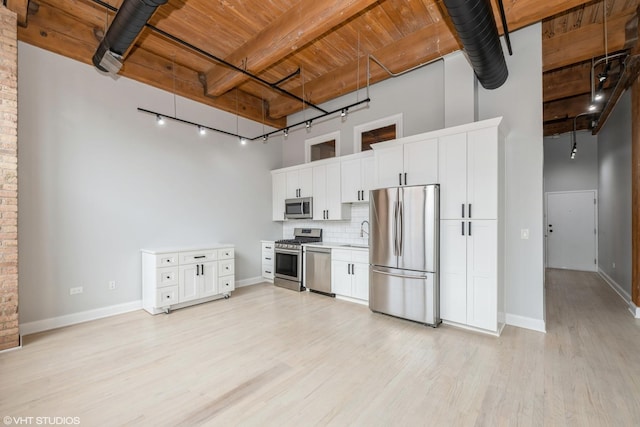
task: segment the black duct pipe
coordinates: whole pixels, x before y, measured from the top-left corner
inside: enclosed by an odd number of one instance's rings
[[[147,22],[159,6],[165,4],[169,0],[125,0],[122,4],[103,39],[97,49],[93,57],[93,63],[100,71],[109,71],[101,64],[104,58],[109,52],[116,55],[121,56],[126,52]]]
[[[490,0],[444,0],[445,5],[475,73],[482,86],[486,89],[496,89],[503,85],[508,76],[508,72],[492,9]]]

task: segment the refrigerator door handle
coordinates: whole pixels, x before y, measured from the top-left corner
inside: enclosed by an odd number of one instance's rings
[[[399,204],[399,233],[398,255],[401,256],[403,255],[403,238],[404,230],[403,209],[403,205],[400,201]]]
[[[395,202],[394,207],[394,216],[393,235],[394,251],[393,255],[396,256],[398,255],[398,245],[397,234],[398,212],[398,202]]]
[[[428,279],[429,276],[421,275],[407,275],[391,273],[379,270],[378,270],[374,268],[373,267],[372,272],[390,276],[402,278],[415,279],[422,279],[420,280]]]

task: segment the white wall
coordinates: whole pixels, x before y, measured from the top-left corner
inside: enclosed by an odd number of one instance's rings
[[[622,96],[608,120],[598,135],[599,191],[598,224],[599,232],[598,258],[599,267],[618,288],[630,300],[632,277],[632,241],[631,234],[632,216],[631,189],[632,183],[631,166],[631,95],[629,91]]]
[[[173,94],[123,78],[114,80],[97,72],[93,67],[20,43],[19,48],[19,188],[20,323],[30,322],[141,299],[140,248],[225,242],[236,244],[236,281],[258,277],[261,270],[260,239],[278,238],[282,232],[282,225],[271,221],[271,170],[282,166],[281,143],[274,141],[240,146],[235,138],[211,133],[203,137],[193,127],[174,122],[158,128],[152,115],[136,112],[137,106],[173,115]],[[177,114],[181,118],[235,132],[237,118],[233,115],[178,97]],[[241,118],[240,133],[254,135],[262,133],[262,126]],[[69,287],[84,286],[84,294],[69,296]],[[117,290],[109,291],[107,285],[110,280],[117,280]]]
[[[577,146],[578,150],[575,159],[570,159],[570,154],[573,142],[572,132],[544,138],[544,192],[591,190],[598,190],[598,138],[586,130],[576,132]]]
[[[434,63],[396,78],[391,78],[371,86],[370,93],[371,102],[351,109],[346,120],[341,120],[339,113],[314,122],[308,132],[303,126],[292,130],[284,141],[283,150],[283,166],[289,166],[304,163],[304,140],[340,130],[341,148],[341,155],[354,154],[353,135],[354,126],[373,121],[400,113],[403,114],[404,136],[440,129],[444,127],[444,78],[442,60]],[[331,101],[322,105],[328,112],[367,98],[363,88],[358,93],[354,92]],[[288,124],[294,124],[317,116],[321,114],[312,109],[307,109],[303,112],[294,114],[288,117]],[[282,136],[269,139],[282,140]]]
[[[542,93],[542,46],[541,23],[510,33],[514,56],[509,56],[503,39],[503,45],[510,77],[503,86],[495,90],[478,89],[478,114],[480,120],[503,115],[508,130],[506,148],[507,170],[506,176],[507,196],[506,219],[507,223],[506,252],[507,323],[543,329],[545,316],[544,307],[543,215],[543,162]],[[520,239],[520,229],[529,229],[531,237],[527,240]]]

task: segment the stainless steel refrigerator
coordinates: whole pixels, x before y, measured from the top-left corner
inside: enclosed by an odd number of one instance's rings
[[[371,310],[435,326],[441,323],[439,308],[439,185],[400,187],[372,190],[370,197],[370,287],[369,306]]]

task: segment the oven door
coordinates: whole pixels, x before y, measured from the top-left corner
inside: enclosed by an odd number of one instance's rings
[[[289,249],[275,248],[275,274],[274,285],[296,290],[301,290],[302,262],[301,250],[295,249]]]

